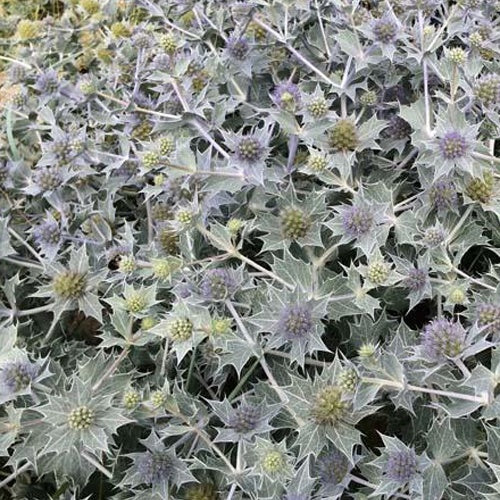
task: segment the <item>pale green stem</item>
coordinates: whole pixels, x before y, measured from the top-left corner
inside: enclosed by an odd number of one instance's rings
[[[54,304],[50,303],[52,304],[46,304],[46,305],[30,309],[18,311],[16,315],[18,317],[22,317],[40,313],[44,312],[49,311],[53,308]]]
[[[446,244],[450,244],[457,233],[462,227],[463,225],[467,220],[474,208],[474,205],[469,205],[464,213],[456,225],[449,234],[447,238],[446,239]]]
[[[477,396],[459,393],[451,391],[440,390],[423,387],[421,387],[390,380],[375,378],[362,377],[360,381],[367,383],[404,390],[405,390],[443,396],[450,398],[463,400],[483,404],[489,404],[489,399],[487,395]]]
[[[110,471],[109,471],[94,457],[85,451],[81,452],[82,457],[95,467],[109,479],[112,479],[113,475]]]
[[[18,476],[26,471],[30,468],[31,468],[31,462],[27,462],[21,466],[8,476],[4,480],[0,482],[0,490],[6,486],[12,481],[18,477]]]
[[[480,286],[488,289],[494,291],[496,291],[496,287],[488,284],[484,283],[481,281],[468,275],[464,272],[457,268],[457,267],[453,266],[453,271],[470,281]]]
[[[338,89],[341,87],[336,83],[323,72],[301,54],[292,46],[287,42],[283,38],[280,34],[264,23],[255,16],[253,19],[255,23],[259,25],[275,38],[279,41],[299,60],[312,71],[322,78],[325,82],[334,87]]]
[[[27,249],[43,266],[44,262],[43,260],[35,250],[19,235],[16,231],[9,227],[8,232],[15,238],[24,246],[27,248]]]

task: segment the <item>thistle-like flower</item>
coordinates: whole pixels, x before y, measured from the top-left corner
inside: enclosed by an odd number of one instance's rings
[[[354,238],[359,237],[366,234],[374,227],[375,221],[373,212],[371,211],[369,207],[361,205],[351,205],[342,213],[342,225],[347,236]]]
[[[391,138],[396,140],[400,140],[407,139],[410,135],[412,133],[412,129],[409,123],[398,115],[393,115],[389,120],[389,124],[386,130],[387,135]]]
[[[67,270],[55,276],[52,281],[52,287],[55,294],[63,300],[78,299],[84,296],[87,285],[87,279],[85,274],[73,271]]]
[[[314,327],[314,323],[311,308],[307,303],[296,303],[288,306],[283,310],[278,321],[277,333],[289,340],[303,339],[308,337],[311,333]]]
[[[53,70],[49,70],[40,74],[35,83],[34,88],[39,91],[41,95],[49,96],[57,93],[60,87],[60,81],[57,72]]]
[[[383,18],[377,19],[373,22],[372,28],[372,32],[375,40],[383,44],[388,44],[393,43],[397,40],[399,32],[399,26],[395,21],[385,16]]]
[[[433,206],[440,211],[452,209],[457,205],[457,193],[456,188],[450,179],[441,179],[434,183],[429,190],[429,197]]]
[[[342,420],[346,413],[348,407],[347,403],[343,398],[344,393],[340,387],[333,385],[331,385],[324,388],[317,393],[311,409],[311,418],[319,425],[324,425],[333,426],[337,423]]]
[[[311,224],[308,217],[299,208],[290,207],[289,208],[283,209],[281,213],[281,221],[282,233],[285,238],[295,240],[306,236],[310,228]]]
[[[57,221],[53,220],[48,220],[39,225],[34,229],[33,234],[35,241],[39,247],[45,251],[45,249],[50,249],[54,248],[57,249],[61,240],[61,230]]]
[[[347,368],[342,370],[338,376],[336,383],[341,389],[347,393],[351,393],[355,391],[357,387],[359,379],[357,372],[354,368]]]
[[[402,484],[409,482],[418,474],[418,464],[416,455],[413,450],[399,450],[391,452],[388,458],[384,472],[387,477],[392,480]]]
[[[442,228],[438,227],[431,227],[426,230],[423,236],[423,241],[427,246],[432,248],[441,245],[445,241],[446,237],[446,233]]]
[[[455,357],[461,354],[465,347],[465,342],[466,332],[460,323],[451,321],[444,318],[434,320],[425,327],[421,337],[421,344],[424,355],[432,361],[445,361],[446,359]]]
[[[334,450],[319,457],[316,464],[316,470],[322,486],[335,486],[342,482],[350,469],[349,462],[346,456],[337,450]]]
[[[282,109],[287,111],[292,112],[296,111],[300,104],[301,96],[299,89],[296,84],[291,83],[288,82],[277,85],[273,92],[272,97],[275,104]]]
[[[369,90],[371,91],[366,91],[360,96],[359,101],[363,106],[367,106],[369,107],[373,106],[377,103],[378,97],[376,92]]]
[[[140,394],[137,391],[133,390],[128,390],[123,396],[123,404],[126,409],[131,410],[132,410],[138,406],[141,400]]]
[[[455,160],[463,157],[468,153],[470,146],[468,142],[466,137],[457,131],[449,131],[444,134],[439,140],[439,147],[442,155],[444,159],[449,160]]]
[[[278,473],[283,470],[286,465],[286,459],[285,455],[278,450],[269,450],[262,458],[262,467],[267,474],[274,475]]]
[[[233,35],[227,40],[226,49],[230,57],[238,61],[244,61],[248,55],[250,50],[249,40],[245,37],[240,37]]]
[[[483,178],[475,178],[471,180],[466,189],[466,193],[472,200],[480,202],[485,204],[491,201],[494,193],[494,189],[495,181],[493,173],[488,171],[483,174]]]
[[[2,393],[10,394],[14,394],[27,388],[39,373],[39,368],[38,366],[27,361],[16,361],[7,363],[0,368],[0,387]]]
[[[234,430],[238,435],[244,435],[256,429],[261,421],[262,417],[261,409],[257,406],[247,403],[242,403],[240,406],[234,409],[228,419],[227,426]]]
[[[375,260],[369,264],[367,271],[367,277],[370,282],[377,286],[380,286],[384,284],[389,276],[390,268],[389,264],[381,260]]]
[[[500,103],[500,76],[495,74],[491,74],[483,77],[477,82],[474,91],[476,97],[484,106],[488,107],[493,106]]]
[[[187,341],[192,337],[193,331],[194,326],[192,322],[189,318],[177,318],[170,324],[169,331],[169,335],[173,341],[180,342]]]
[[[340,119],[334,126],[330,133],[330,144],[332,148],[342,151],[354,151],[358,145],[359,141],[355,123],[350,119]]]
[[[428,280],[428,272],[424,269],[414,268],[409,271],[407,276],[404,281],[404,285],[411,291],[418,291],[422,290],[425,286]]]
[[[465,50],[459,47],[454,47],[448,50],[447,57],[453,64],[458,65],[462,65],[465,63],[466,59],[466,54]]]
[[[232,295],[236,291],[237,285],[233,275],[229,269],[223,268],[218,268],[216,269],[211,269],[207,271],[201,283],[201,294],[206,299],[216,301],[221,301],[226,299]]]
[[[95,416],[95,412],[90,408],[86,406],[80,406],[70,411],[67,418],[68,425],[71,429],[76,430],[85,430],[90,428],[94,422]]]
[[[307,104],[307,110],[311,116],[315,119],[320,119],[324,117],[328,112],[328,104],[324,96],[320,95],[310,100]]]
[[[500,305],[488,303],[478,304],[476,315],[477,314],[478,325],[485,328],[487,332],[491,333],[495,333],[500,331]]]
[[[256,137],[251,136],[247,136],[241,138],[238,143],[236,149],[236,155],[239,160],[250,164],[259,162],[262,158],[264,153],[264,149],[260,142]]]
[[[168,480],[172,474],[173,463],[170,454],[166,451],[156,450],[158,451],[149,451],[145,452],[137,459],[136,464],[142,482],[146,484],[155,485]]]

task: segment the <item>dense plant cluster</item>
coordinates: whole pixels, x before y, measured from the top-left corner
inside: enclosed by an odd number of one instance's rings
[[[500,498],[500,347],[500,142],[500,3],[495,0],[0,0],[0,449],[2,498],[233,500],[382,499],[460,500]]]

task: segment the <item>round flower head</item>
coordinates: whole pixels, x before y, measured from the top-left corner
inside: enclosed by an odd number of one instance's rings
[[[243,137],[239,140],[236,149],[236,155],[239,160],[243,162],[250,163],[255,163],[259,162],[262,158],[264,153],[264,149],[259,140],[255,137],[251,136]]]
[[[289,207],[281,211],[281,224],[283,236],[286,238],[295,240],[306,236],[310,228],[310,223],[309,219],[300,209]]]
[[[159,40],[159,44],[163,50],[167,53],[171,55],[174,54],[177,49],[177,41],[175,36],[171,33],[168,33],[162,36],[161,36]]]
[[[385,475],[392,480],[402,484],[411,481],[418,473],[418,466],[416,454],[413,450],[399,450],[391,452],[388,458],[385,469]]]
[[[169,330],[169,334],[172,340],[179,342],[186,341],[190,339],[192,335],[194,326],[189,318],[176,318],[170,325]]]
[[[158,237],[159,243],[162,249],[166,254],[170,255],[174,255],[178,253],[179,249],[179,239],[178,235],[174,230],[167,227],[163,227],[159,232]]]
[[[361,95],[359,100],[362,105],[365,106],[374,106],[377,102],[378,97],[377,96],[376,92],[370,90],[365,92]]]
[[[490,172],[485,172],[482,179],[480,178],[475,178],[468,184],[466,189],[466,193],[472,200],[481,202],[482,203],[488,203],[491,199],[494,193],[494,175]]]
[[[347,409],[347,403],[343,399],[343,392],[340,387],[331,385],[324,388],[317,393],[311,409],[311,415],[316,424],[333,426],[343,418]]]
[[[215,485],[211,483],[204,482],[204,483],[197,484],[189,487],[184,498],[187,500],[219,500],[219,495],[217,489]]]
[[[173,466],[171,456],[165,451],[147,451],[140,456],[137,460],[137,469],[143,483],[154,485],[167,481],[171,476],[173,472]]]
[[[270,450],[262,459],[262,468],[269,474],[276,474],[283,470],[286,465],[286,460],[284,454],[277,450]]]
[[[460,132],[456,131],[450,131],[446,133],[439,140],[439,146],[442,156],[447,160],[453,160],[458,159],[464,157],[467,153],[469,149],[469,145],[467,139]]]
[[[457,193],[456,189],[454,185],[451,181],[446,179],[436,181],[431,187],[429,191],[429,197],[432,204],[435,208],[441,211],[454,208],[457,203]]]
[[[259,407],[247,403],[243,403],[238,407],[233,410],[227,422],[227,426],[233,429],[236,433],[244,435],[256,429],[261,421],[262,415]]]
[[[460,323],[451,321],[443,318],[435,320],[428,324],[423,331],[421,339],[421,344],[423,352],[431,361],[444,361],[448,358],[452,358],[457,356],[465,349],[465,331]]]
[[[326,100],[323,96],[319,96],[312,99],[307,105],[307,110],[312,117],[316,119],[319,119],[325,116],[328,112],[328,104]]]
[[[278,326],[277,331],[287,339],[291,340],[303,338],[308,338],[314,327],[311,308],[308,304],[293,304],[288,306],[283,310],[278,322]]]
[[[56,168],[52,167],[53,168],[48,167],[46,168],[40,168],[36,170],[33,176],[33,182],[42,192],[49,191],[57,189],[61,185],[63,180],[60,172]]]
[[[394,21],[386,17],[383,17],[374,21],[372,27],[372,32],[375,39],[377,41],[384,44],[389,44],[395,42],[398,36],[399,30],[398,24]]]
[[[366,234],[374,227],[374,216],[372,212],[368,207],[364,206],[351,205],[342,213],[342,226],[347,236],[355,238]]]
[[[500,76],[495,74],[491,74],[485,76],[478,81],[474,90],[475,95],[478,100],[486,107],[495,105],[500,103]]]
[[[54,70],[48,70],[47,72],[41,73],[37,79],[34,87],[43,95],[51,95],[56,93],[59,89],[60,83],[58,75]]]
[[[367,273],[367,277],[370,282],[377,286],[383,285],[389,276],[390,268],[389,264],[383,261],[376,260],[376,261],[370,263],[368,267]]]
[[[36,242],[38,246],[56,246],[60,242],[61,236],[61,232],[58,223],[50,220],[43,223],[36,227],[33,233]]]
[[[17,361],[13,362],[9,362],[0,368],[0,386],[5,393],[12,394],[23,390],[28,387],[37,375],[39,370],[37,366],[27,361]]]
[[[465,63],[466,59],[466,54],[464,50],[462,48],[458,47],[453,47],[455,48],[451,48],[448,52],[447,57],[453,64],[458,65],[462,65]]]
[[[346,456],[337,450],[335,450],[321,456],[316,463],[317,474],[323,486],[335,486],[342,482],[349,471],[349,462]]]
[[[145,295],[139,291],[133,291],[130,295],[125,302],[125,306],[126,310],[132,313],[139,313],[147,306]]]
[[[135,408],[140,404],[141,398],[138,392],[134,390],[131,390],[126,392],[123,396],[123,403],[126,409],[131,410]]]
[[[290,83],[280,83],[274,90],[272,96],[274,103],[279,107],[287,111],[293,112],[297,109],[300,103],[300,92],[296,84]]]
[[[386,130],[389,137],[396,140],[400,140],[407,139],[411,133],[412,129],[409,123],[398,115],[393,115],[389,121],[389,125]]]
[[[349,119],[340,119],[334,126],[330,133],[330,145],[335,149],[343,151],[354,151],[358,145],[359,141],[355,123]]]
[[[76,430],[85,430],[91,427],[95,419],[95,415],[94,411],[86,406],[81,406],[70,411],[67,419],[68,425],[71,429]]]
[[[323,156],[316,154],[311,154],[308,158],[307,163],[307,167],[312,171],[318,173],[323,171],[327,168],[328,164],[328,160]]]
[[[201,284],[201,293],[203,297],[209,300],[220,301],[224,300],[233,294],[236,289],[236,283],[232,274],[228,269],[220,268],[215,269],[211,269],[206,272]]]
[[[66,300],[73,299],[78,299],[84,295],[87,284],[87,280],[85,274],[67,270],[57,275],[53,278],[52,287],[55,294],[62,299]]]
[[[427,282],[428,278],[428,274],[426,270],[414,268],[415,269],[411,269],[404,281],[405,286],[411,291],[418,291],[424,288]]]
[[[229,55],[234,59],[238,61],[242,61],[245,60],[250,50],[249,43],[248,39],[244,37],[238,37],[233,35],[227,40],[226,49]]]
[[[477,310],[477,315],[478,325],[485,328],[488,333],[494,333],[500,331],[500,305],[484,303],[478,305]]]
[[[339,387],[347,393],[351,393],[355,391],[357,387],[358,383],[358,376],[356,370],[353,368],[347,368],[342,370],[339,375],[337,379],[337,383]]]
[[[423,238],[423,242],[428,246],[432,248],[438,246],[445,241],[446,235],[443,229],[434,227],[432,228],[428,228],[425,232]]]

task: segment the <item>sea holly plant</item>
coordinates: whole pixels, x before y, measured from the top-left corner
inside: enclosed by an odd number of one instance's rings
[[[78,498],[204,500],[299,500],[384,498],[466,500],[499,497],[500,265],[500,148],[499,5],[493,0],[432,1],[220,0],[12,0],[0,3],[0,467],[0,488],[7,498]]]

